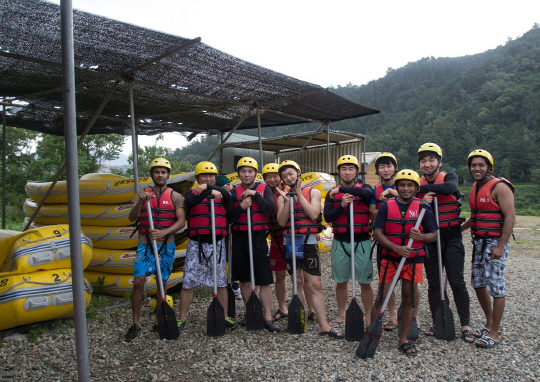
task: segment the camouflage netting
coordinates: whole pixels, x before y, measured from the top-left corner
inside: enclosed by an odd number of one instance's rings
[[[153,134],[176,131],[205,132],[225,132],[231,130],[253,106],[260,105],[261,127],[306,123],[305,119],[320,122],[329,122],[375,114],[380,112],[347,100],[319,86],[298,80],[239,59],[202,43],[198,39],[190,40],[75,10],[74,15],[74,43],[77,122],[78,135],[83,132],[89,121],[116,82],[120,82],[89,134],[130,134],[129,80],[133,80],[133,92],[135,115],[139,123],[139,134]],[[0,97],[14,105],[7,108],[7,125],[63,136],[60,20],[60,6],[41,0],[1,0],[0,5]],[[239,129],[257,128],[256,109],[253,109]]]

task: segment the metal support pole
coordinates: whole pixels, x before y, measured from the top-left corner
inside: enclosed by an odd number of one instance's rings
[[[224,160],[223,155],[223,148],[224,138],[224,134],[222,131],[219,136],[220,136],[220,145],[221,147],[219,157],[219,172],[220,174],[224,174],[223,165]]]
[[[260,112],[260,108],[258,105],[257,110],[257,122],[258,130],[259,150],[259,154],[260,160],[259,165],[261,169],[264,167],[264,162],[262,146],[262,136],[261,127]]]
[[[89,369],[87,339],[82,253],[79,195],[77,148],[76,110],[75,87],[74,55],[73,38],[73,10],[71,0],[61,0],[60,4],[61,10],[61,30],[62,64],[64,123],[65,144],[67,168],[67,193],[69,209],[68,214],[70,244],[73,300],[78,378],[79,381],[90,381]]]
[[[6,107],[4,104],[3,108],[2,119],[2,153],[2,229],[6,229],[6,177],[7,155],[7,141],[6,136],[7,136],[6,113]]]
[[[129,98],[130,114],[132,137],[133,163],[134,177],[134,192],[137,193],[138,189],[138,152],[137,137],[137,133],[135,123],[134,109],[133,92],[133,83],[131,80],[129,83]]]
[[[327,122],[326,126],[327,138],[327,172],[330,176],[331,172],[330,158],[331,157],[330,152],[330,136],[329,125]]]
[[[363,181],[365,184],[367,176],[367,172],[366,153],[366,140],[367,136],[368,135],[364,136],[363,145],[363,160],[364,164],[363,173]]]

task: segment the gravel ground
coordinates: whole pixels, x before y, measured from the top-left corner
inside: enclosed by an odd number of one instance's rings
[[[540,252],[538,248],[540,237],[540,218],[519,217],[515,234],[517,241],[511,243],[507,274],[507,296],[502,345],[493,349],[480,349],[459,339],[450,343],[422,335],[416,343],[420,352],[417,357],[406,357],[397,350],[397,332],[384,332],[373,360],[359,360],[354,354],[357,344],[317,335],[317,326],[309,321],[307,334],[299,335],[286,334],[286,320],[278,322],[285,331],[280,333],[252,332],[240,328],[216,339],[206,337],[206,311],[211,300],[199,297],[193,304],[188,317],[189,323],[177,342],[158,341],[157,334],[150,332],[152,320],[148,299],[143,309],[143,331],[136,343],[128,344],[122,340],[131,318],[130,306],[100,312],[100,318],[88,322],[88,339],[91,379],[95,381],[174,381],[179,380],[202,381],[214,380],[235,381],[253,380],[322,381],[382,380],[403,381],[423,380],[428,381],[498,381],[503,380],[540,381],[540,325],[539,321],[540,281]],[[77,370],[73,328],[46,331],[33,342],[28,342],[28,334],[22,335],[13,330],[0,333],[0,377],[2,381],[60,381],[77,380]],[[333,282],[331,278],[329,253],[321,256],[323,272],[323,285],[330,321],[337,313]],[[483,315],[472,289],[470,288],[472,327],[480,327],[483,322]],[[420,318],[424,328],[429,325],[425,282],[421,287],[422,296]],[[467,252],[466,280],[470,278],[469,266],[471,247],[467,236],[464,240]],[[456,327],[458,332],[457,312],[452,302]],[[243,312],[241,304],[237,301],[237,311]],[[120,304],[123,299],[117,298],[113,301]]]

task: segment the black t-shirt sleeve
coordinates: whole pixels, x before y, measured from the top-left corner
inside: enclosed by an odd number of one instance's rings
[[[373,188],[368,184],[363,184],[362,187],[339,187],[340,192],[344,193],[348,193],[352,195],[361,199],[363,203],[369,206],[369,203],[370,205],[373,194]]]
[[[458,191],[459,179],[456,173],[446,173],[443,184],[433,184],[421,185],[419,193],[426,193],[432,191],[437,194],[446,195],[450,195]]]
[[[376,218],[373,224],[374,229],[375,228],[379,228],[384,229],[386,224],[387,216],[388,211],[387,202],[383,202],[379,207]]]
[[[329,197],[330,193],[328,192],[325,198],[324,209],[324,217],[325,221],[329,223],[335,221],[338,217],[343,211],[344,209],[342,205],[340,204],[335,208],[334,209],[334,204],[335,200]]]
[[[264,197],[260,194],[257,192],[254,198],[262,212],[266,214],[267,215],[272,215],[272,214],[274,210],[274,204],[271,187],[267,186],[266,186],[264,190]]]
[[[425,233],[429,233],[436,232],[439,228],[436,222],[436,220],[431,210],[427,209],[421,224],[423,229],[424,234]]]

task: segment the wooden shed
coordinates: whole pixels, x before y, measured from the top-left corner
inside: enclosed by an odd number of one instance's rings
[[[381,152],[365,152],[366,178],[366,182],[364,182],[373,186],[381,182],[380,176],[376,175],[375,161],[377,157]]]

